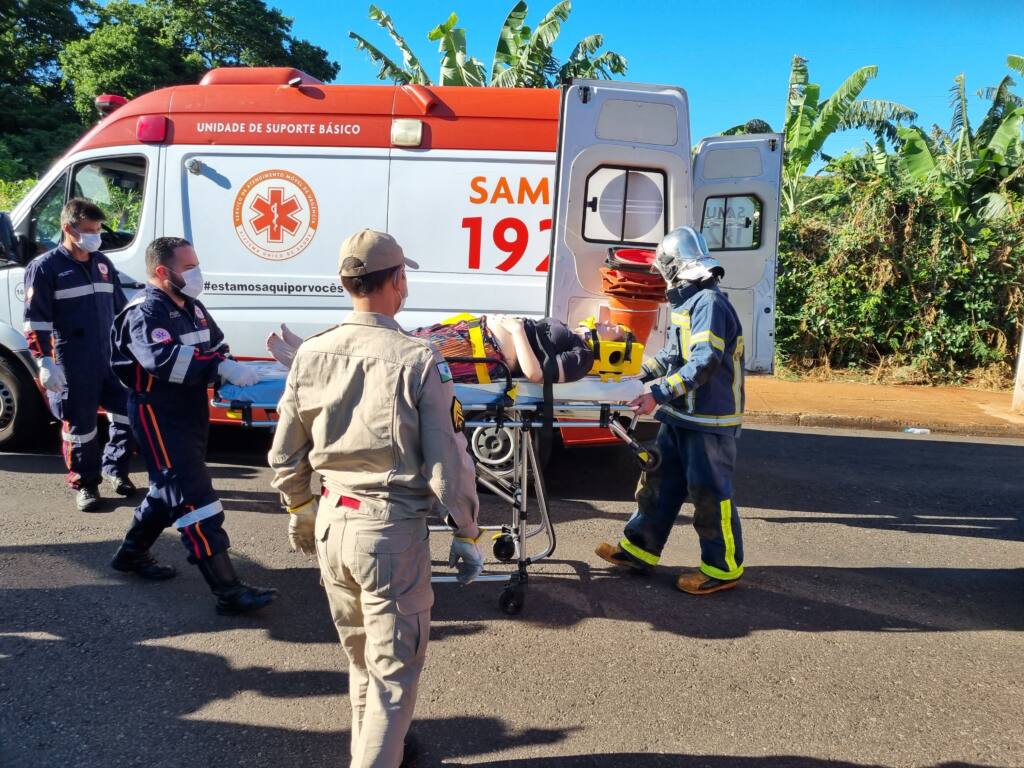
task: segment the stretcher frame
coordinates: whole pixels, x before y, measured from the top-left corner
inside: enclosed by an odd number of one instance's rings
[[[500,562],[514,565],[513,573],[485,571],[475,579],[479,582],[506,582],[497,604],[508,615],[520,614],[524,606],[530,566],[552,556],[556,548],[557,538],[550,512],[543,474],[543,465],[538,456],[534,438],[546,431],[580,428],[607,428],[630,449],[643,469],[654,470],[661,461],[657,453],[639,443],[633,435],[639,416],[626,405],[585,401],[539,401],[517,402],[515,395],[516,385],[505,361],[495,358],[447,357],[449,363],[474,363],[496,364],[504,373],[504,390],[494,394],[492,403],[463,403],[466,428],[510,429],[512,437],[512,467],[506,472],[498,472],[478,461],[474,461],[477,482],[510,507],[509,524],[479,526],[482,532],[491,536],[493,556]],[[276,412],[277,403],[258,403],[236,400],[222,400],[217,392],[211,405],[227,410],[248,427],[273,428],[277,422],[273,420],[253,421],[253,410]],[[541,535],[546,539],[543,548],[531,555],[527,553],[527,541]],[[458,577],[448,574],[432,574],[431,583],[456,583]],[[431,533],[452,533],[449,525],[434,524],[427,526]],[[531,523],[530,488],[532,484],[538,520]],[[622,415],[629,415],[628,426],[619,419]]]

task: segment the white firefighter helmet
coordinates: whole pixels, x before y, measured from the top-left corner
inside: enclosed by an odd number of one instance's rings
[[[719,261],[710,255],[703,235],[688,225],[671,230],[657,246],[655,259],[652,264],[652,270],[662,275],[669,287],[675,287],[687,282],[699,282],[716,275],[721,278],[724,274],[724,269]]]

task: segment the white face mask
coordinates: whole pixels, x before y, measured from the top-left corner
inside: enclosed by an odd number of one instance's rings
[[[204,284],[203,276],[199,267],[195,267],[187,270],[181,273],[176,273],[184,282],[184,286],[175,286],[180,293],[189,298],[196,299],[203,292]]]
[[[99,250],[101,246],[101,235],[97,233],[75,233],[79,235],[76,244],[85,251],[91,253]]]

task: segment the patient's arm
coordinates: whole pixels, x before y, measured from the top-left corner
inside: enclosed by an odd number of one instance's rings
[[[512,337],[518,364],[526,378],[531,382],[538,383],[543,381],[543,368],[527,338],[522,318],[507,317],[502,320],[502,326],[508,330]]]

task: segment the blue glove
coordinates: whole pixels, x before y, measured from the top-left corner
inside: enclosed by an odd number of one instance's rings
[[[483,571],[484,558],[480,544],[483,535],[482,531],[476,539],[458,536],[453,537],[448,563],[449,567],[456,567],[458,572],[456,578],[460,584],[468,584],[474,581]]]

